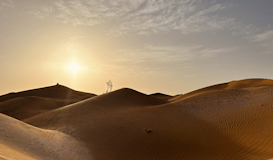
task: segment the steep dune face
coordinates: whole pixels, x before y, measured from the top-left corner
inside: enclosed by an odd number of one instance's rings
[[[94,96],[97,96],[93,94],[76,91],[61,85],[56,85],[54,86],[53,86],[42,88],[25,91],[16,93],[11,93],[4,95],[0,96],[0,102],[1,102],[15,98],[33,96],[45,98],[65,99],[72,99],[80,101]]]
[[[24,155],[21,159],[25,157],[30,157],[34,159],[60,159],[64,160],[71,159],[92,159],[90,154],[83,144],[79,142],[75,139],[71,137],[60,132],[40,129],[24,123],[15,119],[14,119],[0,113],[0,123],[1,121],[0,130],[0,143],[2,148],[1,152],[4,152],[0,157],[2,156],[8,157],[8,160],[14,156],[8,154],[10,149],[11,149],[23,155]]]

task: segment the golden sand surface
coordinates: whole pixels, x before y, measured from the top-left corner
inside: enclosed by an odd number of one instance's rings
[[[30,156],[22,152],[18,151],[18,149],[15,149],[11,147],[0,143],[0,160],[36,160],[36,158]]]

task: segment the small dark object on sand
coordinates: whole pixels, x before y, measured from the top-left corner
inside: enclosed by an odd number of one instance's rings
[[[148,133],[153,132],[151,130],[145,129],[146,133]]]

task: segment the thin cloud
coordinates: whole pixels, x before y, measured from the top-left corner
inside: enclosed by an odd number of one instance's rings
[[[1,0],[0,3],[0,11],[5,8],[13,8],[15,6],[13,0]]]
[[[124,32],[128,32],[132,31],[137,32],[137,31],[148,32],[155,32],[173,30],[177,30],[184,34],[200,32],[208,30],[222,29],[226,26],[229,26],[233,21],[233,19],[220,17],[213,13],[220,10],[226,8],[219,4],[213,5],[207,9],[203,9],[202,1],[167,1],[170,3],[165,3],[156,1],[150,2],[145,4],[145,6],[124,18],[122,21],[120,30]]]
[[[267,30],[269,31],[265,31],[264,33],[257,34],[252,37],[252,40],[256,42],[260,42],[264,41],[273,40],[273,30]]]
[[[112,25],[111,32],[120,34],[129,33],[137,33],[142,34],[154,32],[159,32],[173,30],[177,30],[184,34],[201,32],[209,30],[217,30],[232,27],[230,26],[236,25],[233,18],[218,16],[217,12],[225,9],[226,7],[220,4],[212,3],[205,3],[201,0],[137,0],[114,0],[110,1],[84,0],[57,0],[51,2],[47,9],[30,11],[29,13],[33,13],[38,17],[43,18],[51,15],[55,17],[58,21],[74,25],[79,25],[94,26],[94,25],[107,23],[109,27]],[[45,16],[40,15],[45,13]]]
[[[112,66],[111,68],[117,68],[121,69],[125,67],[136,72],[147,74],[155,73],[160,74],[171,74],[171,68],[176,68],[176,70],[185,69],[190,70],[194,67],[190,64],[196,60],[213,58],[218,56],[221,54],[226,54],[232,51],[236,50],[236,48],[213,49],[205,47],[200,45],[190,46],[177,47],[173,46],[156,46],[148,45],[142,49],[133,49],[135,48],[124,49],[114,53],[111,53],[116,57],[113,59],[108,59],[105,63],[113,65],[113,63],[115,67]]]
[[[249,39],[251,42],[255,42],[259,44],[257,45],[259,45],[265,50],[261,53],[270,54],[272,54],[273,52],[273,30],[268,30],[258,34],[253,34],[253,35],[249,37]]]
[[[26,13],[28,13],[28,14],[32,15],[38,19],[41,19],[48,18],[51,13],[52,13],[53,9],[52,7],[42,7],[38,9],[36,8],[32,9]]]
[[[156,46],[148,45],[142,49],[133,49],[123,50],[119,52],[115,53],[115,55],[119,55],[122,57],[116,59],[116,61],[127,61],[125,60],[131,61],[135,63],[148,62],[156,62],[164,64],[168,63],[181,62],[191,61],[200,58],[212,58],[217,56],[220,54],[222,54],[230,52],[236,50],[236,48],[228,48],[212,49],[201,45],[187,46],[183,46],[179,47],[175,46]]]

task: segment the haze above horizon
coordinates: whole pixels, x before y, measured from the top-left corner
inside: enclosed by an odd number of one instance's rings
[[[98,94],[105,92],[107,80],[112,79],[114,90],[126,87],[132,88],[148,94],[158,92],[173,95],[189,92],[203,87],[235,80],[251,78],[267,78],[272,79],[273,39],[273,1],[264,1],[244,0],[240,1],[208,0],[117,0],[108,1],[88,0],[50,0],[46,1],[38,0],[0,0],[0,82],[1,86],[0,95],[8,93],[53,85],[58,83],[80,91]]]

